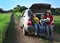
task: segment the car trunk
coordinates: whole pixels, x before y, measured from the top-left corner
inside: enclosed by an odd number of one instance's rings
[[[43,14],[45,14],[46,10],[50,10],[51,6],[50,4],[34,4],[30,7],[30,11],[31,9],[32,13],[36,13],[37,16],[40,20],[40,15]]]
[[[51,5],[49,4],[34,4],[30,7],[30,11],[28,12],[29,18],[30,16],[32,20],[32,24],[34,27],[34,23],[32,18],[33,18],[32,14],[33,16],[34,12],[39,19],[42,17],[39,17],[43,14],[45,14],[46,10],[50,10],[51,9]]]

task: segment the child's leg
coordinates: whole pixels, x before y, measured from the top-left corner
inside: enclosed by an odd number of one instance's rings
[[[38,23],[37,25],[37,35],[39,35],[39,33],[40,27],[39,29],[40,25]]]
[[[49,35],[52,39],[53,37],[53,27],[54,26],[50,25],[50,30],[48,31],[50,31]]]
[[[36,35],[38,33],[38,29],[37,24],[34,24],[35,30]]]
[[[45,34],[45,26],[43,24],[43,34]]]
[[[39,25],[39,33],[42,34],[43,32],[43,30],[42,27],[43,29],[42,25]]]
[[[46,28],[47,34],[48,39],[49,37],[49,25],[47,25]]]
[[[47,34],[47,29],[45,24],[44,33],[46,36]]]

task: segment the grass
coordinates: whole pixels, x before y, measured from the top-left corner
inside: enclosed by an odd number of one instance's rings
[[[2,41],[5,35],[5,32],[9,24],[10,20],[10,18],[11,14],[7,13],[5,13],[7,14],[4,13],[0,14],[0,43],[2,43]]]
[[[18,20],[20,15],[22,14],[18,12],[15,13],[11,15],[11,16],[9,25],[7,30],[5,34],[5,39],[4,37],[3,43],[17,43],[16,36],[17,32],[15,26],[15,20],[17,19]]]
[[[19,17],[23,14],[19,12],[13,13],[16,15],[14,15],[17,20],[19,19]]]
[[[54,31],[58,32],[59,34],[60,32],[60,15],[58,16],[54,16],[55,22],[55,26]]]

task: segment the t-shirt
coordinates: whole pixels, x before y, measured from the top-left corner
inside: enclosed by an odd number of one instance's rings
[[[47,19],[40,19],[40,24],[43,25],[46,23]]]
[[[53,20],[53,16],[51,15],[49,16],[45,16],[46,20],[48,17],[50,19],[48,23],[47,21],[47,24],[53,24],[51,23]]]
[[[38,17],[34,17],[33,20],[34,20],[34,24],[38,24],[39,22],[39,18]]]

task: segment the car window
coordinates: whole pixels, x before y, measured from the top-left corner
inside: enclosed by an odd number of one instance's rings
[[[28,14],[28,16],[31,17],[32,15],[31,11],[29,9]]]

